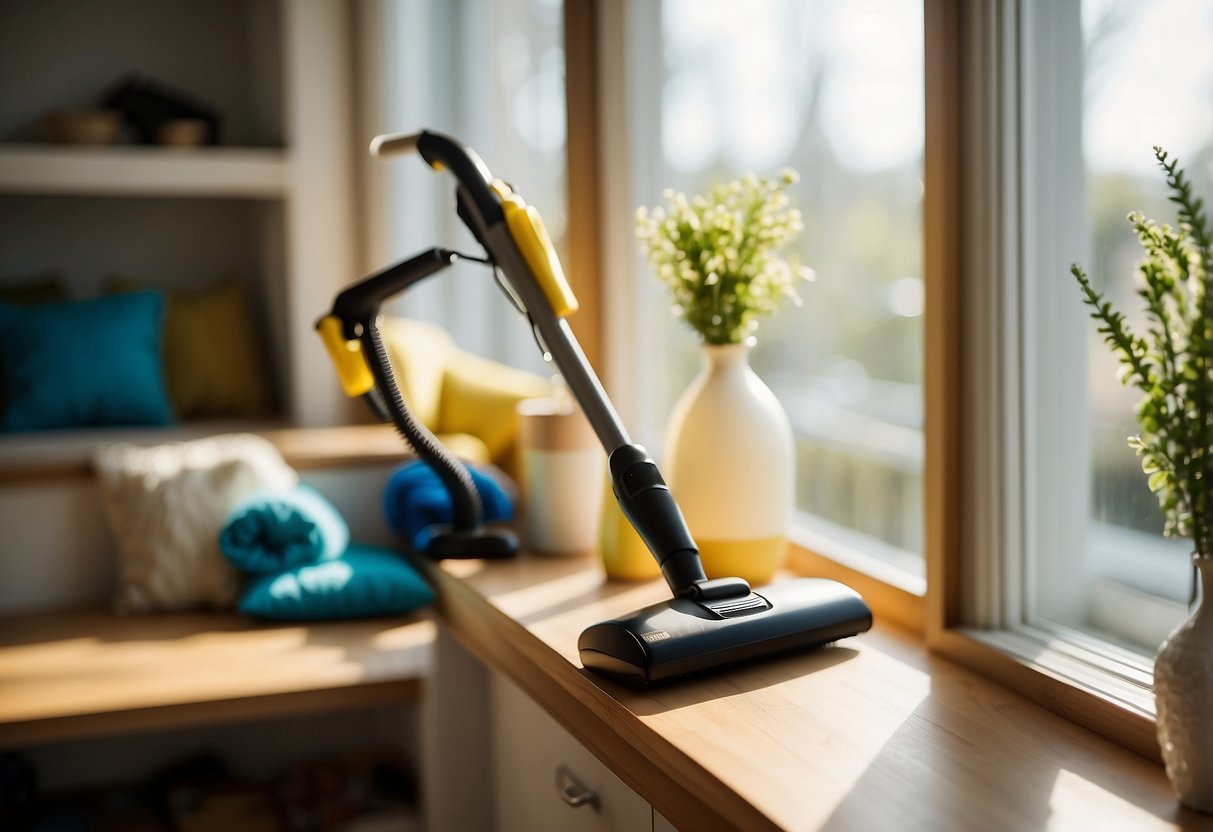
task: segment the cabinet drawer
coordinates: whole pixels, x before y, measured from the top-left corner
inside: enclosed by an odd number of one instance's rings
[[[494,793],[498,832],[608,832],[649,832],[653,829],[652,808],[511,682],[495,673],[492,682]],[[564,770],[568,774],[558,783],[558,772]],[[569,791],[562,796],[562,785]]]

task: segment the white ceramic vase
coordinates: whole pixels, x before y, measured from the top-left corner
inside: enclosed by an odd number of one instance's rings
[[[742,344],[703,346],[704,368],[675,404],[667,430],[663,471],[697,542],[708,577],[740,576],[757,585],[766,584],[784,561],[794,496],[795,460],[792,430],[786,414],[776,397],[751,369],[748,357],[754,343],[752,339]]]
[[[1158,737],[1168,776],[1181,802],[1190,808],[1204,812],[1213,812],[1213,604],[1206,595],[1213,583],[1213,560],[1193,557],[1199,572],[1202,590],[1200,603],[1190,617],[1173,631],[1159,649],[1155,660],[1154,687],[1156,702]]]

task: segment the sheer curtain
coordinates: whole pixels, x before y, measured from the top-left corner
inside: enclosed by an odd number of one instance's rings
[[[375,133],[429,129],[451,134],[478,152],[495,175],[507,181],[540,211],[557,246],[562,252],[566,220],[564,63],[560,0],[365,0],[360,6],[362,130],[368,141]],[[372,271],[438,244],[480,256],[484,254],[455,215],[454,178],[434,173],[416,158],[364,161],[366,255],[363,269]],[[395,304],[394,313],[442,324],[464,349],[520,367],[547,373],[528,327],[498,291],[486,266],[463,262],[413,290]]]

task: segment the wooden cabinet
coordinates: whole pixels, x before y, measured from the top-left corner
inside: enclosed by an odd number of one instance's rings
[[[461,832],[475,828],[505,832],[652,832],[656,818],[650,804],[634,791],[512,681],[490,669],[440,625],[436,633],[422,707],[422,768],[427,827],[431,832]],[[562,797],[562,786],[570,790]]]
[[[202,4],[153,0],[57,0],[53,3],[0,2],[0,195],[0,285],[58,270],[76,298],[97,295],[107,274],[122,273],[174,289],[202,288],[224,271],[245,277],[281,414],[297,424],[320,425],[342,421],[346,405],[329,373],[316,372],[328,363],[311,327],[340,287],[354,278],[352,12],[349,0],[219,0]],[[222,146],[182,149],[143,145],[76,146],[44,143],[40,124],[48,111],[96,108],[110,87],[133,71],[207,102],[223,116]]]
[[[494,801],[498,832],[646,832],[654,828],[652,808],[511,682],[499,675],[493,675],[491,696],[494,775]]]

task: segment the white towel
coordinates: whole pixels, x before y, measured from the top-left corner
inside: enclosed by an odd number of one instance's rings
[[[285,463],[275,446],[263,438],[246,434],[234,434],[144,448],[126,443],[105,446],[94,457],[103,501],[116,540],[120,569],[120,585],[113,604],[118,612],[176,611],[199,608],[229,608],[235,603],[241,578],[222,555],[218,543],[219,533],[228,514],[243,498],[258,490],[291,488],[298,484],[298,474]]]

